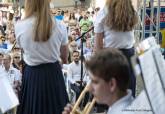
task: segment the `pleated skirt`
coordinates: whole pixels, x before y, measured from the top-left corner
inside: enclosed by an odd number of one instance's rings
[[[68,98],[64,81],[62,73],[60,64],[57,62],[55,63],[49,63],[36,66],[30,66],[26,65],[23,74],[23,80],[22,87],[20,95],[20,104],[18,107],[17,114],[61,114],[65,106],[68,102],[69,101]]]
[[[133,90],[132,91],[132,96],[135,97],[136,91],[136,78],[132,68],[131,59],[131,58],[135,53],[135,51],[134,46],[133,48],[127,49],[120,49],[120,51],[124,54],[127,59],[129,63],[130,71],[130,80],[129,89]]]

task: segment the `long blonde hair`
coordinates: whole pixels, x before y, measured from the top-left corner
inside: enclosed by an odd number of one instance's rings
[[[105,24],[111,29],[116,31],[120,31],[124,32],[133,30],[134,26],[136,25],[138,21],[138,17],[135,10],[134,9],[133,5],[132,4],[131,0],[107,0],[106,3],[106,7],[108,11],[107,15],[106,16],[103,21],[104,21]]]
[[[48,40],[49,40],[51,34],[52,28],[52,23],[53,23],[50,13],[49,4],[49,0],[25,0],[25,18],[28,18],[33,15],[36,17],[35,25],[34,30],[34,41],[39,42],[44,42]]]

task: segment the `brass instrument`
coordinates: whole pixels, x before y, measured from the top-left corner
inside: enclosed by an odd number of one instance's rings
[[[73,108],[71,113],[69,114],[89,114],[95,103],[96,101],[94,97],[92,101],[93,102],[88,102],[85,107],[83,111],[80,111],[79,109],[79,105],[81,101],[84,97],[87,91],[88,93],[89,89],[89,85],[87,85],[82,92],[79,97]]]
[[[16,41],[15,39],[12,49],[10,50],[13,51],[15,47],[17,42]]]

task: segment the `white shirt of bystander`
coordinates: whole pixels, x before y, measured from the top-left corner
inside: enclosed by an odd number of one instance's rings
[[[80,61],[77,65],[73,60],[73,62],[69,64],[68,69],[68,81],[72,83],[76,83],[76,81],[80,81],[81,79],[81,63]],[[84,65],[83,66],[83,80],[86,81],[88,80],[86,80],[87,78],[87,72]]]

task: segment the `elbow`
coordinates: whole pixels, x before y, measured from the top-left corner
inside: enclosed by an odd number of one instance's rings
[[[67,64],[68,60],[68,55],[69,55],[67,46],[65,46],[61,48],[61,59],[63,64]]]

